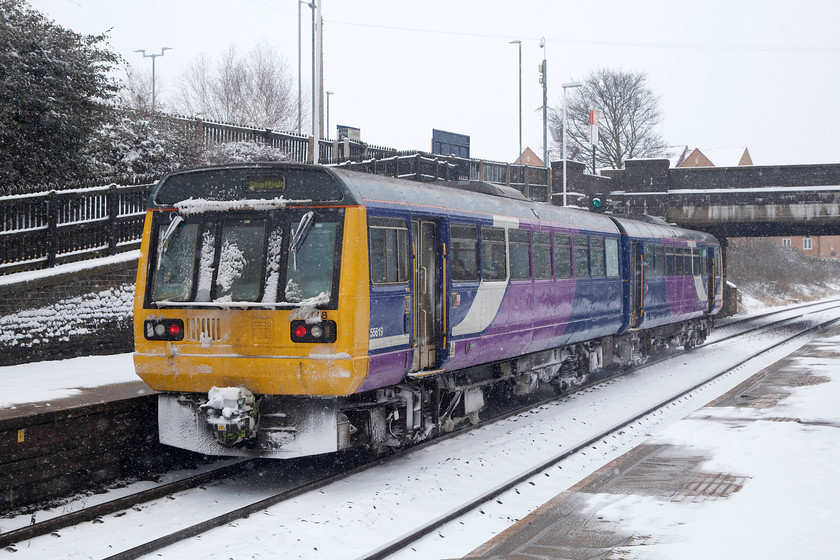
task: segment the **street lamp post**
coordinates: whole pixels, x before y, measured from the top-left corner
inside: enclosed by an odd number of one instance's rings
[[[298,2],[298,108],[297,131],[298,135],[300,135],[302,130],[302,54],[301,41],[302,33],[301,20],[302,10],[301,6],[304,2],[300,0]]]
[[[521,46],[522,44],[521,40],[509,41],[509,44],[517,44],[519,53],[519,152],[518,152],[520,159],[523,151],[522,146],[522,50]]]
[[[147,58],[151,58],[152,68],[152,100],[151,107],[153,113],[155,110],[155,61],[156,58],[164,55],[165,51],[173,49],[167,47],[163,47],[160,53],[154,54],[146,54],[146,51],[143,49],[139,49],[134,52],[142,52],[142,56]]]
[[[547,65],[545,51],[545,40],[544,37],[540,39],[540,46],[543,50],[543,59],[540,68],[540,77],[542,86],[543,98],[542,111],[543,109],[543,161],[545,167],[550,167],[548,159],[547,130]],[[565,197],[564,199],[564,206],[565,204]]]
[[[330,111],[329,106],[330,100],[330,96],[335,94],[331,91],[325,91],[326,99],[326,133],[325,135],[327,140],[330,140],[330,128],[329,121]]]
[[[565,208],[567,204],[567,168],[566,164],[567,158],[566,148],[567,126],[567,89],[580,87],[584,84],[580,82],[569,82],[562,84],[563,92],[563,126],[562,135],[563,151],[562,155],[563,159],[563,200],[562,204]]]

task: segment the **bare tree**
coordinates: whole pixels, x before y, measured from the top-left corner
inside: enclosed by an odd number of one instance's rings
[[[290,75],[286,61],[273,47],[265,44],[258,44],[244,55],[240,55],[232,45],[213,63],[206,54],[199,55],[187,69],[181,82],[180,97],[177,107],[182,113],[209,119],[271,129],[290,130],[297,125],[297,104],[292,92],[294,83]]]
[[[142,114],[151,114],[151,77],[150,73],[144,73],[136,70],[132,67],[126,66],[126,78],[121,84],[121,88],[118,96],[119,102],[119,106],[124,109],[133,110]]]
[[[568,126],[567,143],[568,159],[588,163],[591,159],[591,145],[589,135],[589,109],[599,110],[599,141],[596,151],[596,163],[598,167],[622,168],[626,159],[657,156],[665,149],[665,143],[655,129],[661,121],[659,99],[647,85],[646,73],[602,68],[594,71],[584,80],[582,87],[573,89],[568,93]],[[557,108],[552,116],[552,124],[558,132],[562,133],[562,106]],[[561,149],[558,145],[555,150],[562,157]]]

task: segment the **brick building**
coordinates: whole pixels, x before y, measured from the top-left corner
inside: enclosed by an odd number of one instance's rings
[[[530,147],[526,147],[520,156],[516,160],[514,163],[516,165],[525,165],[535,167],[543,167],[544,163],[541,158],[536,155]]]

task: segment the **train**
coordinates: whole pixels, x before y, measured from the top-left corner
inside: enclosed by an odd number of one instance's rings
[[[287,459],[359,448],[385,453],[476,422],[496,400],[533,396],[538,391],[570,392],[604,369],[643,363],[658,349],[697,346],[705,341],[722,306],[721,246],[712,235],[674,227],[654,218],[621,216],[531,201],[515,188],[477,181],[421,182],[327,166],[292,163],[249,163],[184,170],[164,176],[151,191],[145,218],[134,303],[135,372],[158,393],[158,430],[161,443],[208,455]]]

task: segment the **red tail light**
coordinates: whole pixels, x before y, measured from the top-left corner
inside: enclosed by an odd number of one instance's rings
[[[180,319],[147,319],[144,323],[144,333],[147,340],[179,341],[184,339],[184,322]]]
[[[304,321],[296,320],[291,322],[290,334],[292,342],[325,343],[331,343],[336,341],[337,337],[337,329],[335,321],[323,321],[309,325]]]

